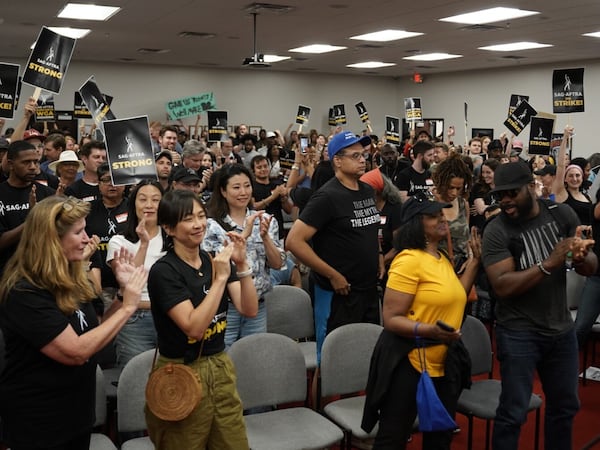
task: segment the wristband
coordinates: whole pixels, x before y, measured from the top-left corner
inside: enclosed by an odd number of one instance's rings
[[[551,272],[546,269],[543,265],[542,261],[538,261],[536,265],[544,275],[551,275]]]
[[[239,280],[240,279],[246,277],[251,276],[253,272],[252,268],[250,268],[245,271],[237,272],[237,276]]]
[[[299,166],[295,164],[293,166],[292,164],[291,170],[299,170]]]
[[[421,324],[421,322],[416,322],[415,326],[414,327],[413,333],[415,337],[418,337],[418,328]]]

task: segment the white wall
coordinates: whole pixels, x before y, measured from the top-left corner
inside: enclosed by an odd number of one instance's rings
[[[552,113],[552,69],[585,67],[584,83],[586,106],[586,112],[558,115],[555,125],[555,132],[561,132],[567,123],[575,127],[574,156],[587,156],[597,150],[593,145],[596,141],[595,118],[599,116],[600,100],[600,61],[587,61],[545,66],[515,67],[510,69],[426,75],[422,85],[413,84],[410,80],[358,75],[339,76],[322,74],[277,72],[274,68],[264,69],[216,70],[125,64],[100,64],[74,63],[70,66],[60,95],[56,99],[56,109],[72,109],[73,93],[90,75],[94,75],[102,91],[113,96],[113,112],[120,118],[146,114],[152,119],[165,121],[164,104],[169,100],[209,91],[214,92],[218,109],[228,110],[230,124],[245,123],[284,130],[295,118],[297,104],[303,104],[312,107],[311,119],[307,127],[327,130],[327,109],[334,104],[344,103],[349,121],[347,128],[356,132],[364,128],[357,116],[354,104],[362,100],[368,109],[375,134],[382,135],[385,114],[403,117],[403,97],[421,97],[424,116],[430,118],[444,118],[446,126],[455,125],[457,133],[456,141],[461,142],[464,137],[463,102],[469,103],[469,137],[471,128],[494,128],[496,136],[505,130],[502,124],[506,117],[510,94],[529,95],[531,104],[539,111]],[[21,97],[26,99],[34,90],[24,84]],[[526,142],[530,128],[526,128],[519,137]],[[206,117],[202,117],[201,124],[206,124]],[[195,121],[190,117],[186,123]],[[16,117],[22,116],[19,109]]]

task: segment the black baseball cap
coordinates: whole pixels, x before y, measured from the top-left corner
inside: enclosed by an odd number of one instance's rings
[[[172,170],[171,177],[172,181],[181,182],[183,183],[194,182],[194,181],[199,182],[202,180],[195,170],[182,166],[178,166]]]
[[[502,191],[506,191],[519,188],[533,181],[533,175],[528,165],[524,162],[512,162],[499,165],[494,173],[494,180],[495,188],[490,192],[492,193]]]
[[[171,152],[167,150],[164,150],[155,154],[155,161],[158,161],[160,158],[165,157],[172,163],[172,156]]]
[[[436,201],[432,199],[422,192],[417,192],[414,196],[410,197],[402,206],[401,211],[401,224],[404,224],[408,222],[414,217],[420,214],[431,215],[437,214],[443,209],[452,207],[451,203],[444,203]]]
[[[542,168],[533,172],[533,173],[540,176],[547,175],[551,175],[555,176],[556,175],[556,171],[557,169],[555,165],[547,164]]]

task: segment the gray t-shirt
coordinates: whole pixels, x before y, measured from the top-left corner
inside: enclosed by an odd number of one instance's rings
[[[579,221],[576,215],[569,206],[561,204],[555,206],[560,209],[552,214],[544,203],[540,202],[540,213],[534,218],[521,222],[512,222],[502,214],[486,226],[483,238],[483,264],[485,268],[508,258],[514,258],[516,271],[526,270],[549,256],[557,243],[566,236],[573,236]],[[540,283],[528,291],[510,298],[501,298],[497,301],[496,310],[497,323],[510,329],[535,331],[547,335],[562,333],[574,326],[567,306],[566,293],[566,272],[564,267],[552,272],[551,276],[545,276]],[[564,222],[559,224],[556,218]]]

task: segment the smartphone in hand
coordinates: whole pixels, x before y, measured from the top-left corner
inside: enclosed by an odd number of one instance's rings
[[[456,331],[455,328],[454,328],[448,324],[440,320],[436,320],[436,325],[445,331],[449,332],[453,332]]]

